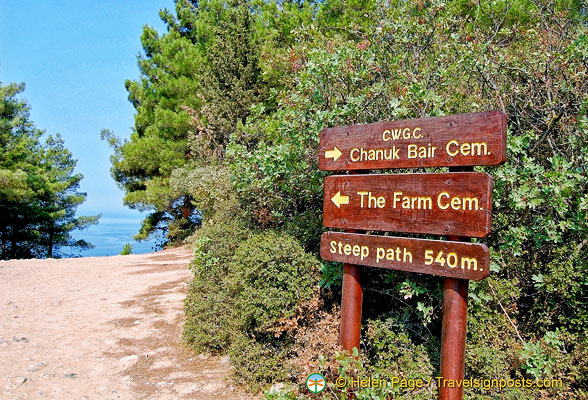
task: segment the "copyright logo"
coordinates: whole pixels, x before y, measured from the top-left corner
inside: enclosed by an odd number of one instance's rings
[[[344,388],[345,387],[347,383],[347,379],[345,377],[341,377],[341,376],[337,378],[335,382],[336,386],[340,388]]]
[[[306,386],[311,393],[319,393],[323,391],[326,385],[326,381],[324,376],[319,373],[313,373],[307,377],[306,384]]]

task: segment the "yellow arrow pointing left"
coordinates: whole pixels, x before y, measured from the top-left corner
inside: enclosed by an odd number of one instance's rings
[[[333,148],[335,149],[325,151],[325,158],[333,158],[333,162],[338,160],[337,159],[342,155],[342,152],[336,147]]]
[[[339,190],[331,199],[335,205],[339,208],[340,208],[340,205],[344,205],[349,204],[349,196],[342,196]]]

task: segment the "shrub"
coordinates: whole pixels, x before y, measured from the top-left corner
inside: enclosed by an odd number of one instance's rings
[[[120,255],[129,255],[133,253],[132,249],[132,245],[130,243],[126,243],[123,247],[122,251],[121,251]]]
[[[285,378],[289,371],[284,366],[284,361],[288,359],[295,333],[300,328],[300,320],[305,316],[312,298],[318,294],[319,264],[315,257],[305,253],[301,246],[290,236],[271,231],[254,235],[240,245],[235,253],[230,268],[234,273],[231,290],[236,298],[236,316],[242,336],[233,343],[230,355],[238,379],[257,389],[268,383]],[[260,367],[258,356],[262,356],[264,367]],[[248,361],[258,359],[257,363]]]
[[[258,390],[266,384],[288,377],[291,372],[284,365],[284,360],[288,358],[295,334],[301,325],[301,321],[310,312],[309,305],[318,294],[319,264],[315,257],[306,253],[293,237],[278,232],[270,231],[254,234],[237,224],[207,225],[200,230],[195,239],[195,259],[192,265],[194,275],[185,304],[186,318],[184,337],[197,351],[211,351],[229,355],[238,381],[247,384],[250,390]]]
[[[282,335],[281,329],[286,332],[291,329],[288,327],[280,328],[280,323],[294,318],[302,306],[310,300],[312,296],[318,289],[318,279],[319,265],[316,258],[306,253],[294,239],[286,235],[268,231],[253,236],[241,244],[235,253],[230,268],[235,274],[233,290],[240,304],[240,314],[241,324],[247,332],[264,334],[273,328],[276,336]]]
[[[198,352],[224,353],[230,345],[234,336],[238,334],[238,322],[236,318],[236,306],[234,294],[230,289],[235,271],[231,270],[230,265],[231,260],[241,241],[245,241],[250,233],[237,221],[232,224],[205,224],[191,240],[194,242],[194,259],[191,265],[193,276],[189,286],[185,304],[186,321],[184,328],[184,337]]]

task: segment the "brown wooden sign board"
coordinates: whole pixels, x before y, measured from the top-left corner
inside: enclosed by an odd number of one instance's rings
[[[491,165],[497,165],[506,162],[506,116],[501,110],[458,115],[376,123],[361,125],[327,128],[321,132],[319,150],[319,169],[331,171],[400,168]]]
[[[321,236],[321,257],[326,260],[396,270],[471,280],[480,280],[488,277],[490,260],[488,248],[484,244],[394,237],[333,232],[327,232]]]
[[[323,214],[323,223],[325,227],[377,231],[385,231],[475,237],[485,237],[491,230],[491,204],[492,180],[489,174],[478,172],[453,172],[449,173],[370,175],[336,175],[325,178]]]

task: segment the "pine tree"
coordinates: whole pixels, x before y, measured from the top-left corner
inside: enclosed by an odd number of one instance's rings
[[[140,233],[134,238],[143,239],[158,229],[165,231],[169,240],[176,240],[188,234],[200,221],[199,214],[195,209],[191,196],[170,188],[170,178],[174,170],[185,168],[190,169],[194,164],[214,163],[223,159],[226,146],[238,123],[244,122],[250,107],[263,91],[258,64],[259,52],[254,35],[254,23],[247,0],[233,0],[228,3],[220,0],[208,0],[199,2],[177,1],[175,15],[169,10],[162,11],[161,16],[168,26],[168,32],[160,36],[152,27],[145,27],[141,38],[144,52],[139,58],[140,80],[126,82],[129,98],[136,110],[135,125],[130,140],[122,141],[111,132],[104,129],[101,136],[109,142],[115,154],[111,157],[113,178],[126,193],[124,201],[127,206],[152,213],[144,220]]]
[[[61,135],[49,136],[43,144],[41,138],[44,132],[35,127],[29,118],[29,106],[17,97],[24,89],[24,84],[10,84],[5,86],[0,83],[0,143],[1,147],[0,164],[0,258],[4,259],[59,256],[61,247],[90,248],[91,244],[85,241],[73,239],[70,234],[72,230],[84,228],[98,221],[99,216],[85,217],[76,217],[75,213],[78,205],[85,200],[87,194],[77,191],[82,175],[74,173],[76,161],[65,147]]]

